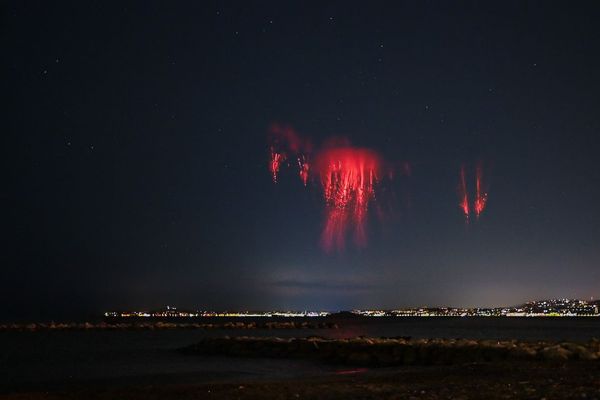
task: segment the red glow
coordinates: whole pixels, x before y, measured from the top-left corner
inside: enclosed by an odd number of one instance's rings
[[[297,158],[299,170],[299,177],[306,187],[308,180],[310,167],[309,158],[312,148],[310,141],[302,139],[291,127],[273,123],[269,130],[271,146],[271,158],[269,167],[273,177],[273,181],[276,183],[281,164],[284,161],[288,159],[288,153],[292,154],[289,158],[293,158],[293,154]]]
[[[272,140],[276,142],[282,146],[288,149],[290,152],[297,153],[305,151],[308,146],[308,142],[304,141],[290,126],[282,125],[275,123],[274,122],[271,126],[269,131],[272,137]]]
[[[467,223],[471,212],[473,212],[478,219],[485,209],[487,203],[488,195],[485,189],[483,177],[483,167],[482,162],[479,162],[476,167],[475,172],[475,189],[474,200],[472,204],[472,211],[469,204],[465,173],[465,165],[462,166],[460,172],[460,181],[458,189],[459,197],[459,205],[467,221]]]
[[[328,206],[326,213],[326,218],[321,237],[321,243],[324,249],[328,252],[330,252],[334,249],[340,251],[344,249],[345,243],[346,230],[348,225],[348,212],[349,211]]]
[[[469,205],[467,188],[466,186],[465,167],[463,164],[460,171],[460,181],[458,190],[459,194],[460,201],[459,205],[464,215],[467,222],[469,217],[470,211]]]
[[[317,156],[316,166],[320,176],[326,208],[326,220],[322,234],[322,245],[327,252],[335,249],[340,250],[344,248],[346,235],[352,223],[354,230],[354,240],[357,245],[363,247],[367,244],[365,226],[367,217],[369,202],[375,198],[374,188],[379,176],[382,162],[378,154],[371,150],[349,147],[326,149]]]
[[[304,154],[300,154],[298,157],[299,175],[305,187],[306,186],[308,181],[310,165],[307,160],[307,158]]]
[[[275,151],[273,147],[271,147],[271,157],[269,167],[272,177],[274,183],[277,183],[277,179],[280,168],[281,162],[285,160],[285,156],[281,153]]]
[[[475,213],[478,219],[485,208],[487,200],[487,193],[482,190],[482,178],[483,172],[481,163],[476,166],[476,196],[474,206]]]
[[[270,152],[269,168],[274,183],[277,183],[282,165],[293,167],[297,164],[300,181],[307,187],[311,176],[318,176],[322,187],[325,206],[325,219],[321,236],[321,243],[326,252],[343,250],[349,233],[352,232],[354,241],[359,248],[367,245],[367,219],[370,204],[375,198],[375,187],[380,179],[392,179],[394,175],[394,168],[383,164],[381,157],[373,150],[352,147],[347,139],[342,137],[334,137],[326,139],[314,162],[311,158],[312,148],[311,142],[301,137],[289,126],[272,124],[269,130]],[[403,162],[400,173],[407,176],[411,174],[410,164]]]
[[[356,369],[340,370],[336,371],[335,374],[338,375],[349,375],[363,373],[367,372],[369,370],[366,368],[354,368]]]

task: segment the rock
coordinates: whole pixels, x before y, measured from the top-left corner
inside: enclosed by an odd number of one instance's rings
[[[524,345],[520,345],[522,346],[516,346],[513,348],[509,350],[509,356],[510,358],[527,360],[528,359],[535,359],[537,356],[537,352],[534,348]]]
[[[456,345],[460,347],[476,348],[478,345],[477,341],[473,340],[463,339],[461,339],[456,341]]]
[[[598,357],[596,353],[589,349],[581,345],[573,343],[561,343],[561,347],[566,349],[575,355],[577,359],[586,360],[596,360]]]
[[[235,356],[313,358],[329,362],[348,363],[358,365],[376,365],[380,366],[403,365],[460,364],[484,361],[495,362],[507,359],[514,360],[549,360],[554,361],[581,360],[597,360],[600,354],[592,347],[576,343],[523,342],[509,341],[483,341],[479,342],[464,340],[416,340],[408,342],[396,339],[376,338],[328,339],[319,337],[299,338],[257,337],[239,336],[241,337],[205,338],[196,344],[185,349],[186,353],[217,354],[225,354]],[[35,329],[40,329],[38,324]]]
[[[543,348],[540,353],[543,359],[553,361],[566,361],[572,356],[572,352],[564,348],[559,345],[556,345]]]

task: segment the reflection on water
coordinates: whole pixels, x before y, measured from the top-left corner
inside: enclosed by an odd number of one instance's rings
[[[356,369],[351,369],[339,370],[335,371],[335,374],[338,375],[350,375],[364,373],[368,371],[368,369],[366,368],[354,368]]]

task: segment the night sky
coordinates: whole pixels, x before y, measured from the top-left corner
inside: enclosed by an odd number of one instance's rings
[[[318,309],[387,308],[407,306],[500,306],[539,298],[600,296],[600,169],[597,162],[600,148],[600,2],[452,2],[420,1],[355,4],[347,2],[14,2],[2,2],[0,25],[3,107],[3,180],[0,195],[4,233],[0,279],[1,319],[72,318],[95,315],[109,309],[154,308],[168,304],[191,309]],[[343,251],[325,252],[319,243],[325,211],[318,179],[304,188],[292,169],[282,168],[277,185],[269,173],[268,127],[275,121],[289,125],[318,146],[333,136],[346,137],[353,145],[370,148],[392,163],[410,163],[411,176],[398,176],[375,201],[386,212],[369,214],[367,247],[359,248],[350,240]],[[482,216],[465,224],[457,194],[461,164],[466,166],[470,186],[477,162],[483,162],[489,198]]]

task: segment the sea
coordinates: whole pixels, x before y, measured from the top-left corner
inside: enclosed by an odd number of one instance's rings
[[[0,332],[0,393],[50,389],[83,385],[154,384],[158,382],[185,383],[235,382],[298,378],[344,373],[339,367],[306,360],[254,359],[182,355],[177,349],[194,343],[206,336],[262,336],[295,337],[318,336],[333,338],[348,338],[360,336],[383,337],[444,338],[501,339],[586,341],[595,337],[600,339],[600,317],[571,318],[415,317],[372,317],[368,318],[350,318],[337,321],[339,329],[270,330],[266,329],[238,330],[213,329],[209,330],[176,329],[170,330],[138,330],[40,331],[30,332],[6,331]]]

